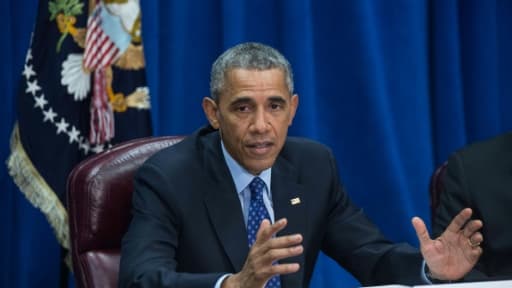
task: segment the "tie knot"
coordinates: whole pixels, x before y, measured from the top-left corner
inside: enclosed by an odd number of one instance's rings
[[[251,193],[251,198],[254,199],[262,199],[263,191],[266,185],[264,181],[259,177],[255,177],[251,182],[249,185],[249,186]]]

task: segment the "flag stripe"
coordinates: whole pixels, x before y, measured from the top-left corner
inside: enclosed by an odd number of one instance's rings
[[[112,64],[116,60],[120,53],[120,50],[105,32],[101,26],[102,23],[100,10],[103,8],[100,4],[96,8],[92,16],[89,18],[86,39],[84,61],[84,66],[88,69],[92,70],[102,68]]]

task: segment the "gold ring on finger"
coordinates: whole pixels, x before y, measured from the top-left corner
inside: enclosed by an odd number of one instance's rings
[[[470,238],[468,238],[468,242],[470,246],[474,248],[480,246],[480,242],[473,243]]]

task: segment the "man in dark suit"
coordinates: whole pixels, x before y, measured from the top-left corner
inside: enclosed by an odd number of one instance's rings
[[[473,267],[482,251],[480,246],[467,243],[479,243],[484,239],[478,231],[483,224],[477,220],[469,221],[472,211],[465,208],[437,240],[430,239],[424,223],[418,217],[412,220],[421,244],[421,253],[407,244],[391,244],[349,199],[340,182],[334,158],[330,150],[321,144],[303,139],[287,137],[287,130],[293,119],[298,105],[298,96],[294,94],[291,68],[287,60],[275,49],[258,43],[244,43],[227,50],[213,63],[210,83],[211,97],[203,99],[203,108],[210,124],[181,142],[156,154],[141,167],[136,176],[133,203],[133,220],[123,240],[120,273],[120,286],[157,287],[307,287],[319,252],[323,251],[352,273],[365,285],[391,283],[417,284],[426,282],[425,275],[442,280],[459,280]]]
[[[453,154],[449,159],[446,172],[442,180],[444,185],[440,195],[440,204],[436,211],[433,224],[433,235],[440,235],[449,223],[452,216],[457,214],[458,209],[465,207],[471,207],[474,212],[474,216],[486,223],[481,231],[487,241],[482,243],[482,247],[485,251],[475,268],[482,273],[471,273],[470,278],[476,280],[491,278],[512,279],[512,231],[509,227],[509,221],[512,217],[512,133],[507,133],[488,140],[469,145]]]

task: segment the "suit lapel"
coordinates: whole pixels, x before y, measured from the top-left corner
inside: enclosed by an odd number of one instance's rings
[[[278,233],[278,236],[300,233],[304,236],[307,235],[306,226],[306,206],[303,188],[298,182],[298,176],[295,168],[289,162],[279,156],[275,164],[272,169],[271,187],[274,210],[276,220],[283,218],[287,218],[288,224],[283,230]],[[304,259],[304,253],[299,256],[281,260],[280,263],[299,263],[301,269],[296,273],[281,276],[281,281],[284,287],[302,287],[305,260]]]
[[[204,140],[204,162],[209,176],[210,182],[206,184],[204,202],[206,207],[214,229],[221,244],[232,265],[233,271],[237,272],[241,270],[244,264],[249,251],[248,245],[247,234],[240,202],[233,181],[226,164],[220,146],[220,140],[217,133],[216,137],[207,136],[202,138],[209,138]]]

